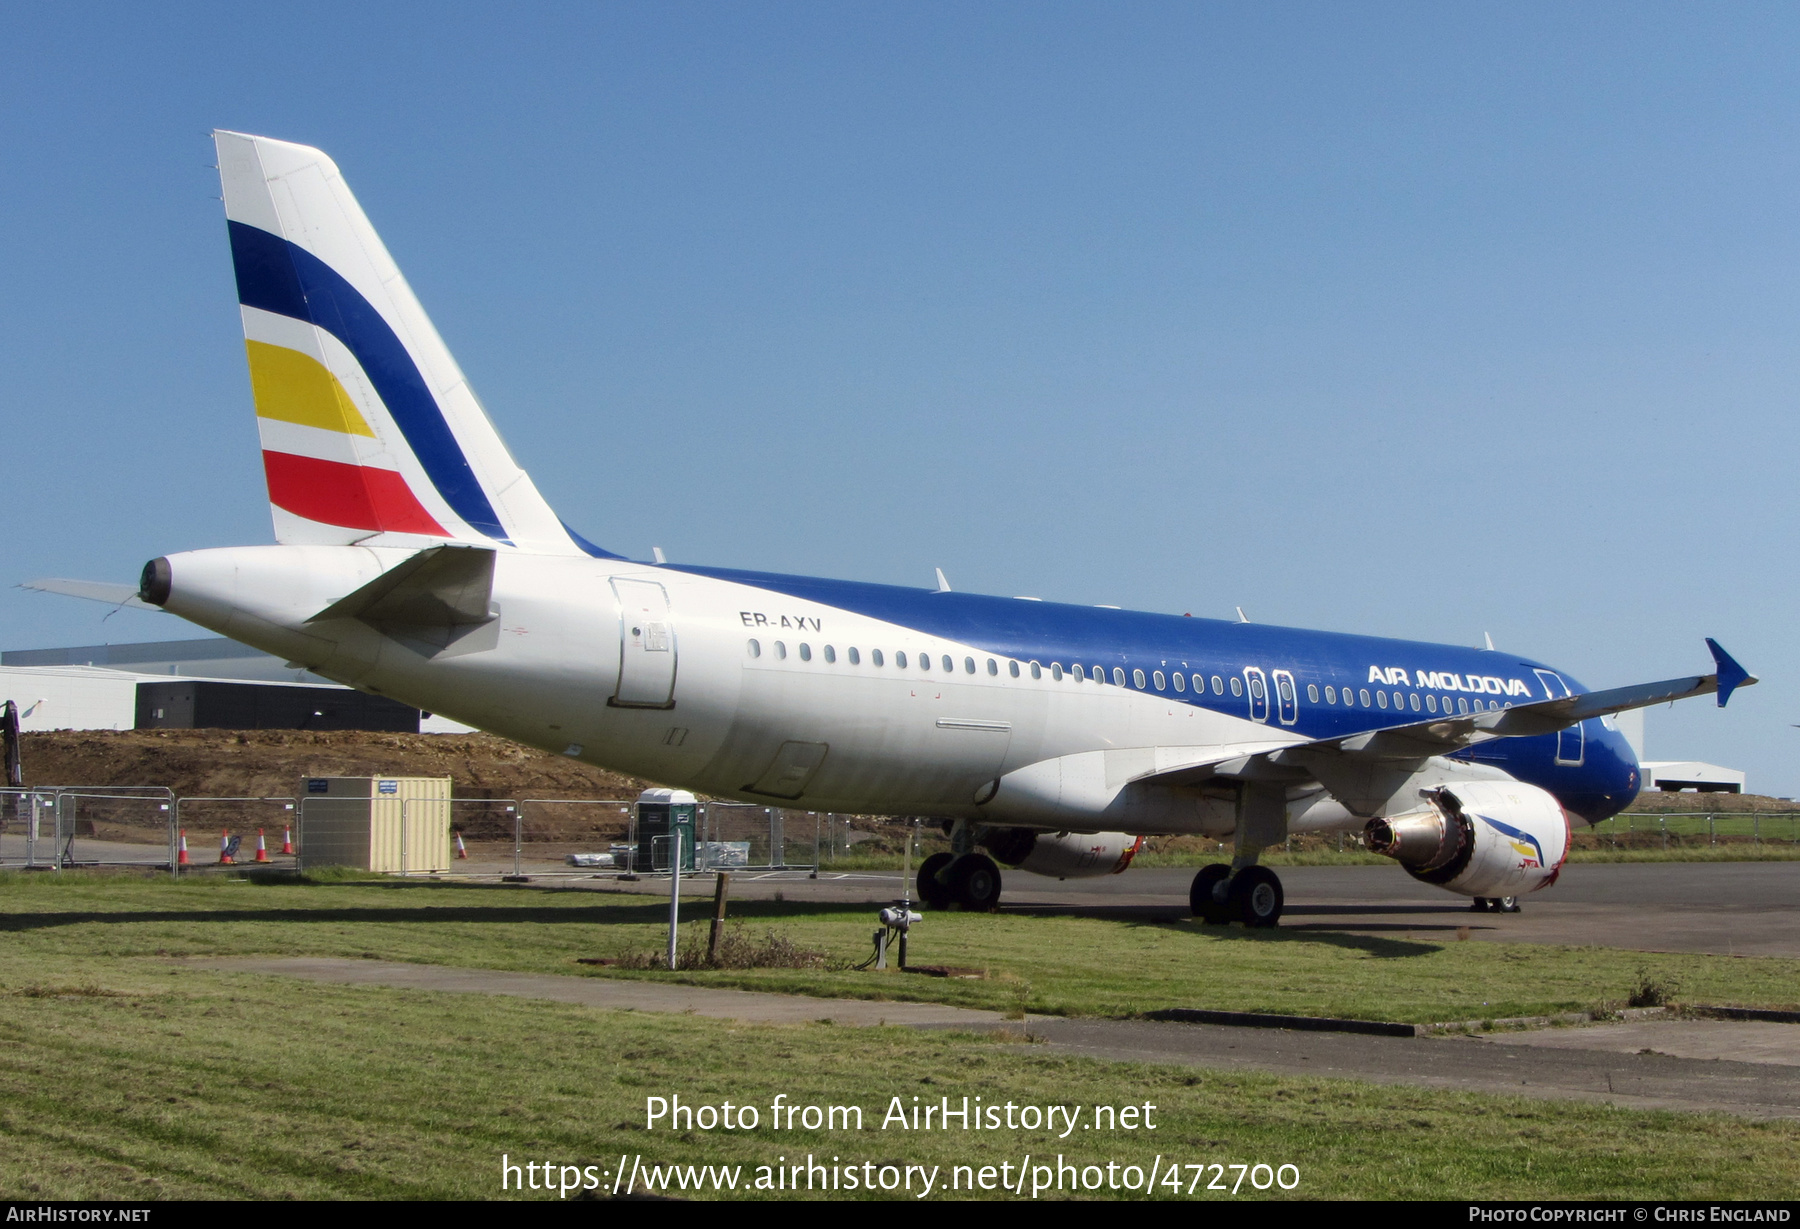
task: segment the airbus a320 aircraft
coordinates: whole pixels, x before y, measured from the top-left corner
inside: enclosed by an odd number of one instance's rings
[[[1755,681],[1710,639],[1715,673],[1592,693],[1555,667],[1504,652],[953,592],[888,586],[628,559],[587,542],[558,518],[511,455],[333,163],[316,148],[223,131],[215,135],[276,545],[190,551],[152,560],[142,571],[141,601],[365,691],[383,694],[533,746],[714,796],[840,812],[929,817],[946,825],[953,848],[920,866],[919,893],[930,904],[990,909],[1001,897],[1001,864],[1063,878],[1123,872],[1146,834],[1194,834],[1233,841],[1234,859],[1200,870],[1190,892],[1195,915],[1274,926],[1284,891],[1258,854],[1296,832],[1354,831],[1417,878],[1500,909],[1557,879],[1575,819],[1595,823],[1624,809],[1640,788],[1636,759],[1608,715],[1675,699],[1730,691]]]

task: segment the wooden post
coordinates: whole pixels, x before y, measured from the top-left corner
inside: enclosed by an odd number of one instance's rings
[[[707,954],[707,961],[709,965],[715,964],[726,915],[726,907],[730,878],[729,873],[721,871],[717,873],[712,917]]]

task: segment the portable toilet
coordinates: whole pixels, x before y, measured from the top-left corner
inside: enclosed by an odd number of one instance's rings
[[[686,873],[695,869],[697,798],[687,791],[659,788],[643,791],[637,802],[637,850],[633,869],[648,871],[666,871],[670,869],[672,837],[678,835],[680,839],[681,858],[680,869]]]
[[[303,870],[329,866],[342,866],[388,873],[447,872],[451,865],[451,777],[311,777],[302,779],[300,791],[298,866]]]

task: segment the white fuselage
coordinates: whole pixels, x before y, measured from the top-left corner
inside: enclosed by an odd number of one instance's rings
[[[314,620],[320,611],[408,558],[406,549],[319,546],[269,546],[196,551],[172,556],[170,612],[339,680],[529,744],[634,775],[712,794],[838,811],[972,818],[1054,829],[1229,833],[1234,823],[1232,800],[1197,788],[1160,787],[1125,802],[1132,780],[1226,751],[1245,755],[1304,740],[1277,727],[1121,687],[1068,680],[971,646],[834,607],[726,580],[626,561],[500,552],[495,561],[491,621],[438,652],[401,642],[353,618]],[[653,664],[669,674],[666,706],[621,706],[616,700],[644,636],[618,595],[649,591],[644,581],[667,595],[664,657]],[[1292,826],[1312,829],[1361,825],[1320,790],[1290,800]],[[1493,777],[1491,769],[1439,763],[1436,775]]]

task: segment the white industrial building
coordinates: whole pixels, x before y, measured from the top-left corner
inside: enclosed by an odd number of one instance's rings
[[[129,730],[135,727],[138,674],[123,671],[85,666],[48,666],[44,667],[0,667],[0,704],[9,699],[17,705],[21,731],[76,729]]]
[[[1745,793],[1746,772],[1697,761],[1653,761],[1645,757],[1644,724],[1645,710],[1639,709],[1615,715],[1612,719],[1629,744],[1639,760],[1643,792],[1694,790],[1702,792]]]
[[[11,698],[18,706],[22,731],[64,729],[131,730],[138,725],[138,683],[164,684],[177,681],[276,684],[309,684],[344,693],[352,691],[305,670],[289,666],[281,659],[224,637],[187,640],[6,651],[0,654],[0,702]],[[468,733],[470,727],[427,713],[419,720],[420,733]]]

